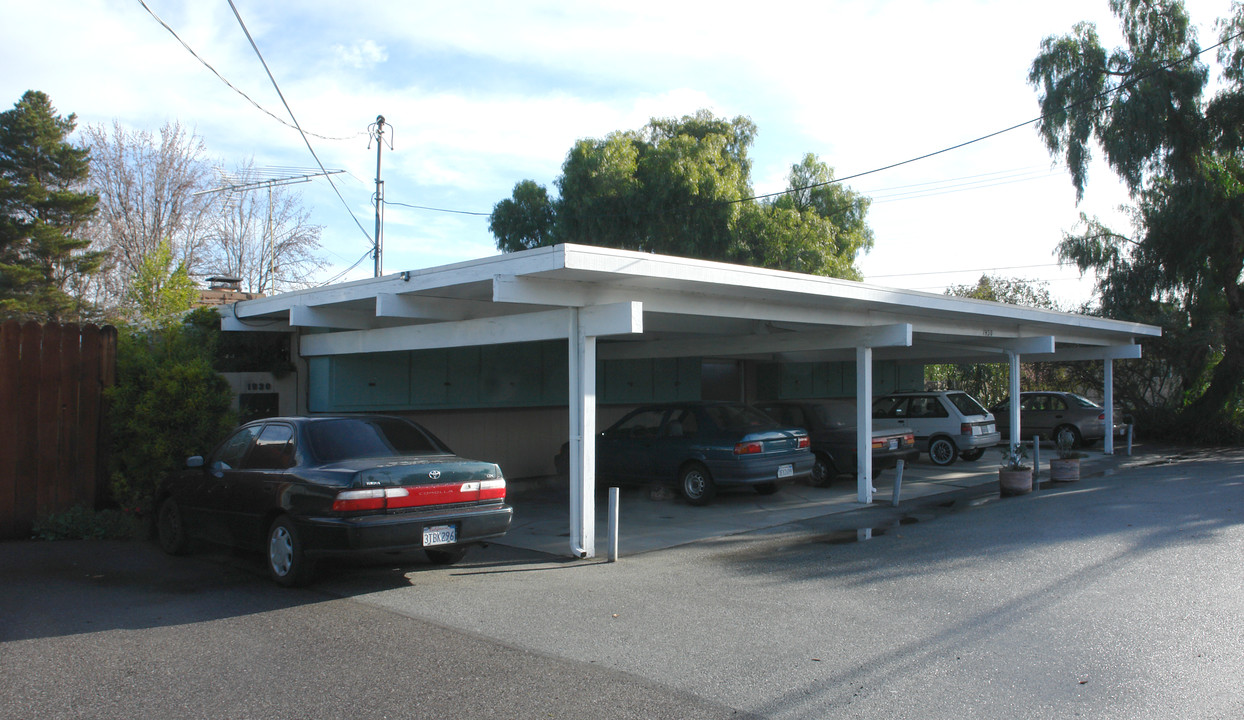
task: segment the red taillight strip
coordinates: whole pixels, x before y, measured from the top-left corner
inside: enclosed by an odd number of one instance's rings
[[[339,492],[333,504],[333,511],[355,511],[408,508],[471,502],[482,500],[505,499],[505,479],[496,479],[475,482],[351,490]]]

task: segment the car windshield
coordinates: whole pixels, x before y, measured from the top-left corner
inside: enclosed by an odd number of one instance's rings
[[[741,405],[711,405],[704,408],[705,412],[713,422],[722,430],[734,432],[747,432],[775,427],[775,422],[767,415],[749,406]]]
[[[329,463],[358,458],[410,455],[449,454],[449,450],[432,437],[413,424],[396,418],[373,418],[365,419],[343,418],[311,423],[308,428],[308,435],[315,454],[322,462]]]
[[[855,426],[855,407],[849,403],[827,403],[814,405],[814,412],[822,424],[835,429]]]
[[[989,413],[975,399],[965,393],[948,393],[946,397],[964,416],[985,415]]]
[[[1100,409],[1102,406],[1082,396],[1072,393],[1068,393],[1066,396],[1071,403],[1079,407]]]

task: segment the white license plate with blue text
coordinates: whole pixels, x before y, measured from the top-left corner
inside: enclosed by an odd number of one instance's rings
[[[440,526],[433,526],[424,528],[423,535],[423,546],[431,546],[449,544],[456,542],[456,526],[452,525],[444,525]]]
[[[788,478],[793,477],[793,464],[783,464],[778,466],[777,475],[778,478]]]

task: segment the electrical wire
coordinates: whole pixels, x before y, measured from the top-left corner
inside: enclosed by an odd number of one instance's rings
[[[143,9],[164,28],[197,60],[228,87],[246,100],[252,105],[278,122],[292,129],[298,129],[282,118],[276,115],[262,106],[243,91],[234,85],[201,56],[178,35],[176,31],[161,18],[148,6],[144,0],[137,0]],[[348,140],[361,136],[361,132],[350,136],[342,137],[330,137],[307,131],[307,133],[321,139],[335,141]]]
[[[369,250],[356,261],[352,265],[328,279],[317,285],[314,287],[323,287],[331,284],[337,281],[356,268],[365,260],[372,256],[372,250]]]
[[[375,248],[375,241],[367,232],[342,195],[336,184],[319,158],[285,98],[279,86],[232,0],[227,0],[238,22],[256,55],[261,63],[280,99],[310,153],[343,205],[362,233],[373,245],[373,251]]]

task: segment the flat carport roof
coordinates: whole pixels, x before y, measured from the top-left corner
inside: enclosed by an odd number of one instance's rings
[[[1010,362],[1013,395],[1018,394],[1018,365],[1023,360],[1104,360],[1107,413],[1112,412],[1111,361],[1140,357],[1139,339],[1161,335],[1157,326],[878,286],[832,278],[597,247],[560,245],[240,302],[227,309],[221,323],[225,330],[287,330],[296,333],[298,353],[302,358],[568,339],[571,419],[570,545],[572,554],[585,558],[595,554],[595,372],[597,360],[698,356],[785,361],[856,361],[858,451],[857,502],[871,503],[871,414],[872,364],[876,359],[903,362]],[[1012,428],[1019,428],[1018,403],[1012,403]]]

